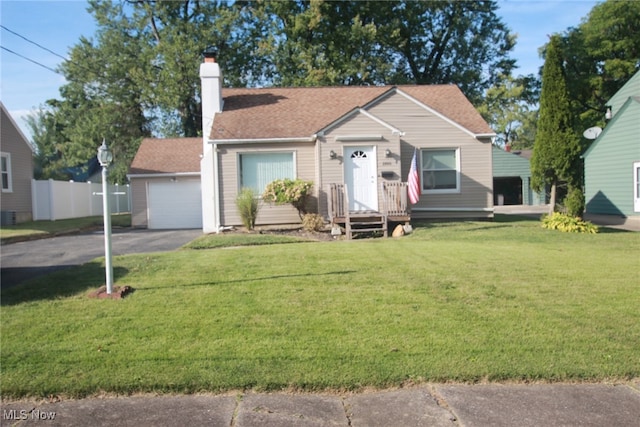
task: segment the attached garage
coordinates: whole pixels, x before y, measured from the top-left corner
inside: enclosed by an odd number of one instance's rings
[[[132,226],[138,228],[161,229],[203,229],[200,163],[202,152],[202,138],[155,139],[148,138],[143,140],[133,161],[128,176],[131,185],[132,203]]]
[[[197,229],[202,228],[201,185],[200,180],[179,181],[167,182],[148,182],[148,229]]]

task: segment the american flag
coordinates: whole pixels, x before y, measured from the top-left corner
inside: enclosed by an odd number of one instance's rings
[[[415,204],[419,201],[420,189],[420,182],[417,165],[417,149],[414,149],[414,152],[408,177],[408,193],[411,204]]]

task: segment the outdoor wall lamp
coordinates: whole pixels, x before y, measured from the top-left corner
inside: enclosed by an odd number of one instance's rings
[[[392,154],[390,149],[386,149],[385,152],[385,156],[387,157],[391,157]]]
[[[335,159],[337,156],[336,152],[333,150],[331,150],[329,154],[330,159]]]
[[[102,145],[98,149],[97,156],[99,163],[102,167],[102,186],[103,208],[104,229],[105,243],[105,262],[106,284],[106,293],[111,295],[113,288],[112,246],[111,243],[111,215],[109,203],[110,199],[108,192],[107,174],[107,170],[113,159],[113,155],[106,145],[106,141],[103,139]]]

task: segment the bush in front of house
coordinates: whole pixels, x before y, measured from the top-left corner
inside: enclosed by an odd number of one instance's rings
[[[584,196],[583,191],[579,188],[571,186],[568,191],[567,195],[564,200],[564,204],[567,214],[574,217],[578,217],[582,218],[585,206]]]
[[[244,187],[240,192],[236,198],[236,205],[243,224],[248,230],[253,230],[254,228],[259,209],[259,199],[257,194],[253,189]]]
[[[301,219],[307,212],[306,206],[308,197],[311,193],[313,185],[313,181],[306,181],[298,179],[294,180],[288,179],[275,180],[268,184],[262,196],[263,200],[268,202],[272,202],[279,205],[286,204],[291,204],[296,208]]]
[[[598,227],[590,222],[584,221],[580,218],[566,214],[556,212],[551,215],[544,216],[542,220],[542,227],[547,229],[558,230],[563,232],[586,233],[594,234],[599,232]]]
[[[324,228],[325,224],[324,218],[318,214],[305,214],[302,219],[303,229],[307,231],[320,231]]]

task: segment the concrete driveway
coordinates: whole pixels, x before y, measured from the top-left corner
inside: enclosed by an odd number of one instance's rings
[[[104,236],[102,231],[95,231],[86,233],[3,245],[0,249],[1,257],[0,287],[5,288],[14,286],[28,279],[69,267],[83,264],[96,258],[104,256]],[[178,248],[203,234],[201,230],[114,230],[112,237],[112,252],[114,256],[127,254],[172,251]]]

